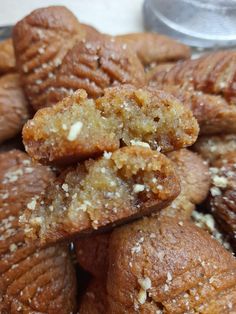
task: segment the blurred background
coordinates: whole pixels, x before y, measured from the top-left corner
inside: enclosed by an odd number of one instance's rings
[[[96,27],[102,32],[108,32],[111,34],[116,34],[128,32],[134,32],[143,30],[142,15],[142,8],[143,0],[68,0],[64,1],[52,0],[0,0],[0,26],[4,25],[13,24],[36,8],[52,5],[65,5],[78,17],[81,22],[88,23]]]

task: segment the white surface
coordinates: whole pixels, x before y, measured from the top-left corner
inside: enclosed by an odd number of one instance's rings
[[[142,21],[142,6],[143,0],[69,0],[65,1],[55,0],[0,0],[0,25],[14,24],[19,20],[36,8],[52,5],[65,5],[78,17],[80,21],[90,24],[98,28],[100,31],[112,34],[116,34],[128,32],[134,32],[143,30]]]

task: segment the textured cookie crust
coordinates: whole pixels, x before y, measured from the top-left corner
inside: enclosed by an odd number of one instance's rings
[[[197,59],[178,62],[175,66],[157,69],[155,75],[153,75],[149,84],[157,88],[170,92],[183,102],[186,106],[192,110],[200,125],[200,130],[202,134],[232,133],[236,133],[235,123],[236,119],[235,96],[236,92],[235,85],[236,70],[235,65],[236,55],[236,51],[219,51],[204,55]]]
[[[212,213],[216,219],[223,231],[230,236],[236,245],[235,237],[236,233],[236,152],[231,152],[223,155],[212,163],[211,171],[212,177],[211,194],[209,200]]]
[[[218,159],[218,158],[222,158],[223,155],[228,153],[235,152],[236,150],[236,135],[234,134],[228,134],[230,135],[209,136],[205,136],[199,137],[193,147],[193,149],[201,155],[204,159],[209,161],[211,163]]]
[[[66,8],[62,6],[49,6],[51,7],[37,9],[17,23],[14,27],[13,32],[13,40],[15,51],[18,71],[20,71],[21,79],[24,89],[30,103],[36,111],[41,107],[50,106],[53,102],[53,94],[51,94],[56,82],[56,73],[61,64],[63,59],[67,53],[74,45],[76,41],[81,40],[85,37],[85,33],[75,16]]]
[[[15,71],[16,62],[15,59],[13,44],[12,39],[5,39],[7,40],[0,41],[0,74],[3,74]]]
[[[161,311],[168,314],[173,313],[195,312],[200,313],[232,313],[236,308],[236,260],[219,243],[211,238],[208,233],[187,221],[180,223],[177,219],[163,217],[159,219],[147,218],[115,230],[112,234],[110,242],[109,259],[109,268],[107,280],[107,287],[109,308],[108,313],[157,313]]]
[[[63,245],[58,245],[45,248],[40,248],[39,243],[34,241],[29,242],[25,242],[24,233],[23,229],[19,226],[19,217],[25,207],[28,206],[32,208],[33,204],[32,197],[36,194],[43,192],[47,185],[54,176],[50,170],[43,166],[33,164],[28,156],[24,153],[13,149],[12,151],[0,154],[0,290],[1,292],[0,313],[48,313],[52,314],[56,313],[67,314],[75,310],[76,300],[76,284],[75,273],[69,255],[67,247]]]
[[[159,63],[163,62],[176,61],[182,59],[186,59],[190,57],[190,48],[185,45],[178,42],[166,36],[154,33],[147,33],[134,33],[116,36],[116,38],[126,43],[135,51],[136,51],[138,56],[143,64],[147,66],[153,63]]]
[[[0,143],[6,140],[10,139],[18,134],[29,117],[29,112],[27,103],[22,89],[20,85],[20,80],[18,74],[7,74],[0,77]]]

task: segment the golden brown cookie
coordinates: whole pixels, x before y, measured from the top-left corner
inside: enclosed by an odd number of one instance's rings
[[[161,211],[160,215],[166,215],[172,217],[176,217],[180,219],[189,219],[193,211],[197,205],[203,202],[206,198],[208,194],[210,186],[210,175],[208,166],[199,155],[190,151],[186,149],[176,151],[172,152],[167,155],[170,159],[175,165],[177,174],[179,175],[181,186],[181,192],[177,198],[171,203],[171,205]]]
[[[200,128],[200,133],[203,134],[236,133],[236,107],[231,104],[224,99],[221,95],[216,95],[208,94],[190,89],[186,86],[168,85],[159,86],[155,81],[151,81],[149,84],[150,87],[155,88],[160,88],[166,92],[170,93],[182,102],[184,106],[192,111],[194,116],[197,120],[199,124]]]
[[[124,147],[116,151],[110,155],[105,154],[104,156],[96,160],[89,160],[79,164],[77,168],[65,171],[53,184],[49,186],[44,195],[38,201],[35,197],[33,208],[27,208],[21,220],[28,238],[35,238],[39,237],[42,243],[59,240],[76,234],[88,232],[91,233],[95,230],[107,227],[111,228],[118,224],[146,215],[159,210],[167,206],[180,192],[179,182],[174,170],[173,165],[169,159],[162,154],[143,147],[134,146],[132,147]]]
[[[5,39],[7,40],[0,41],[0,74],[8,73],[9,72],[13,72],[15,69],[16,64],[13,45],[12,40],[13,39]]]
[[[71,92],[81,88],[86,90],[87,93],[90,97],[95,98],[104,94],[104,89],[113,85],[126,84],[131,84],[138,87],[145,85],[145,76],[144,69],[135,52],[122,44],[114,40],[108,36],[104,37],[86,40],[78,42],[68,53],[64,59],[60,68],[56,76],[56,80],[54,88],[51,92],[51,98],[54,103],[71,94]]]
[[[204,159],[209,161],[211,163],[213,162],[225,154],[232,152],[236,152],[236,135],[232,134],[231,134],[226,135],[210,136],[205,136],[199,137],[193,147],[193,149],[201,155]]]
[[[17,63],[21,73],[24,88],[29,99],[35,110],[52,105],[69,95],[74,91],[80,88],[84,88],[91,97],[97,97],[103,94],[103,89],[112,85],[128,83],[138,86],[143,86],[145,83],[145,76],[143,67],[136,54],[131,48],[124,46],[119,40],[115,41],[112,37],[100,34],[90,27],[85,25],[81,25],[70,11],[63,7],[53,7],[38,9],[22,20],[15,27],[13,33],[13,37],[16,53]]]
[[[159,219],[153,218],[147,218],[115,230],[111,237],[109,251],[109,268],[107,280],[108,306],[108,313],[166,313],[170,314],[187,313],[204,313],[225,314],[233,313],[236,309],[236,259],[206,232],[187,221],[181,222],[173,218],[163,217]]]
[[[69,255],[67,247],[63,245],[58,245],[45,248],[40,248],[38,243],[34,242],[26,243],[23,230],[19,225],[19,217],[22,211],[25,206],[32,207],[34,203],[32,197],[43,192],[53,175],[49,169],[43,166],[33,164],[28,156],[24,153],[13,149],[12,151],[0,154],[0,290],[1,292],[0,313],[62,313],[67,314],[75,310],[76,300],[76,290],[75,273]]]
[[[201,134],[236,133],[235,85],[235,77],[236,70],[235,65],[236,55],[236,51],[220,51],[207,54],[195,60],[189,60],[177,63],[173,67],[164,69],[163,68],[157,69],[155,74],[149,84],[149,85],[166,91],[171,93],[186,105],[186,107],[192,110],[199,123]]]
[[[175,85],[182,86],[184,85],[195,90],[204,92],[208,94],[221,95],[231,103],[235,103],[235,97],[236,89],[235,91],[236,51],[219,51],[206,54],[197,59],[184,61],[178,63],[168,71],[164,72],[160,75],[156,76],[156,81],[161,85]]]
[[[212,213],[216,219],[223,231],[227,234],[232,238],[234,243],[236,243],[235,239],[236,233],[236,151],[234,152],[230,152],[222,155],[216,160],[212,164],[211,170],[212,178],[211,195],[209,200]]]
[[[134,33],[116,36],[116,40],[117,39],[125,43],[131,47],[136,52],[142,63],[146,66],[152,63],[159,63],[163,62],[174,61],[182,59],[186,59],[190,57],[190,48],[185,45],[178,42],[169,37],[155,33],[142,32],[144,33]]]
[[[37,9],[17,23],[13,30],[13,41],[15,49],[17,65],[20,73],[23,86],[29,101],[35,110],[47,106],[51,104],[50,97],[50,93],[54,88],[56,79],[55,74],[60,66],[65,55],[74,45],[77,40],[82,40],[85,36],[85,32],[81,27],[76,17],[66,8],[62,6],[49,6],[51,7]]]
[[[180,221],[184,219],[190,219],[192,213],[195,208],[195,205],[201,203],[206,197],[208,193],[210,185],[210,176],[208,167],[197,154],[185,149],[184,149],[167,154],[168,156],[174,164],[176,171],[179,176],[181,185],[181,191],[178,197],[167,207],[158,212],[156,216],[162,216],[177,217]],[[108,253],[109,241],[111,233],[104,233],[85,237],[77,238],[74,242],[78,262],[83,268],[101,281],[103,281],[106,276],[108,265],[107,257]]]
[[[166,152],[192,145],[196,140],[198,133],[198,125],[190,110],[185,109],[182,104],[170,95],[160,91],[144,89],[137,89],[131,86],[121,86],[105,90],[105,95],[95,100],[88,99],[85,90],[79,90],[71,96],[54,106],[49,108],[45,108],[37,112],[33,119],[26,124],[23,131],[23,137],[26,150],[34,159],[44,163],[64,164],[74,162],[81,159],[98,155],[105,151],[114,151],[121,145],[141,145]]]
[[[20,85],[20,80],[18,74],[7,74],[0,77],[0,144],[4,141],[12,138],[18,134],[29,117],[29,112],[28,105],[24,96],[23,91]]]

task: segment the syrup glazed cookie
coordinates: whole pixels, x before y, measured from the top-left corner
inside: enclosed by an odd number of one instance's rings
[[[76,18],[70,11],[63,7],[49,7],[36,10],[15,25],[13,33],[13,38],[16,54],[17,64],[20,71],[25,91],[27,96],[35,111],[42,107],[46,107],[54,104],[79,88],[84,88],[91,97],[97,97],[103,94],[103,88],[116,84],[130,83],[139,86],[145,85],[145,75],[143,67],[137,56],[135,51],[126,47],[120,42],[109,36],[103,35],[85,25],[80,25]]]
[[[181,185],[181,191],[179,195],[168,207],[164,208],[156,214],[158,217],[163,216],[174,217],[180,220],[188,219],[189,220],[196,205],[204,201],[207,196],[210,186],[210,175],[208,167],[198,155],[186,149],[182,149],[168,154],[168,156],[175,166],[176,171],[179,176]],[[79,238],[74,240],[76,254],[77,260],[81,267],[97,278],[102,282],[106,276],[108,267],[108,262],[107,258],[108,254],[109,241],[111,233],[106,233],[102,234],[98,234]]]
[[[66,8],[62,6],[52,6],[50,7],[37,9],[17,23],[14,27],[13,32],[13,41],[16,55],[17,67],[20,72],[22,83],[30,104],[37,110],[43,106],[47,106],[51,104],[49,95],[51,90],[55,84],[55,74],[60,66],[65,55],[74,45],[76,41],[81,40],[85,38],[85,32],[74,15]]]
[[[206,162],[198,155],[186,149],[183,149],[166,154],[167,156],[175,165],[176,171],[180,179],[181,187],[181,191],[178,197],[166,208],[161,211],[159,215],[174,217],[181,219],[189,219],[193,211],[196,207],[196,205],[201,204],[206,198],[208,194],[210,187],[210,175],[209,168]]]
[[[28,104],[27,103],[22,89],[20,85],[19,74],[7,74],[0,77],[0,143],[4,142],[4,141],[12,138],[18,134],[21,130],[25,122],[28,120],[29,116]]]
[[[187,106],[192,110],[200,125],[200,132],[204,134],[229,133],[236,133],[235,120],[236,122],[235,93],[235,77],[236,70],[235,65],[236,51],[221,51],[208,54],[203,56],[198,59],[178,62],[175,66],[157,69],[155,75],[153,75],[149,85],[170,92]]]
[[[151,64],[164,62],[175,61],[182,59],[186,59],[190,57],[190,49],[189,47],[174,40],[166,36],[161,35],[156,33],[151,33],[146,32],[142,33],[134,33],[116,36],[116,39],[120,40],[120,41],[125,43],[131,47],[135,51],[136,51],[139,58],[145,67]]]
[[[67,164],[82,159],[98,155],[105,151],[114,151],[121,145],[141,144],[152,149],[160,149],[164,152],[170,151],[192,145],[196,140],[198,133],[198,125],[191,112],[183,107],[182,104],[170,95],[159,91],[145,89],[137,89],[131,86],[122,86],[107,89],[104,96],[95,100],[88,99],[85,91],[79,89],[76,93],[54,106],[49,108],[44,108],[37,112],[33,119],[27,122],[23,130],[23,138],[26,150],[31,157],[43,163],[62,164]]]
[[[81,88],[86,90],[87,94],[92,98],[96,98],[104,94],[104,89],[111,86],[122,84],[131,84],[138,87],[145,85],[146,81],[144,69],[135,52],[127,46],[124,46],[123,44],[109,36],[104,35],[94,39],[91,38],[77,43],[68,53],[64,59],[56,77],[56,82],[54,88],[51,92],[54,103],[71,94],[71,92]],[[65,93],[60,93],[62,88]]]
[[[0,312],[3,313],[56,313],[67,314],[75,310],[76,294],[76,286],[74,270],[66,246],[60,245],[53,246],[46,248],[40,248],[38,243],[35,242],[25,243],[24,232],[19,225],[19,217],[22,210],[26,205],[32,208],[33,204],[31,198],[36,194],[40,194],[54,176],[49,169],[43,166],[33,164],[30,159],[25,153],[15,150],[0,154],[0,289],[1,293]]]
[[[97,160],[89,160],[80,164],[74,169],[68,170],[64,173],[55,181],[53,185],[49,186],[45,193],[39,200],[35,199],[33,209],[27,208],[21,218],[22,226],[23,224],[27,238],[40,238],[42,243],[59,240],[80,233],[91,233],[106,226],[110,228],[117,224],[131,220],[161,209],[165,207],[179,194],[180,190],[179,182],[171,162],[167,157],[160,153],[147,148],[133,146],[121,148],[109,156],[105,155]]]
[[[187,221],[180,224],[178,219],[162,217],[158,218],[147,218],[117,229],[112,234],[109,249],[109,268],[107,277],[108,313],[166,313],[170,314],[187,313],[217,314],[226,313],[233,313],[236,309],[236,259],[206,232]]]
[[[212,176],[212,180],[211,193],[209,201],[210,208],[219,225],[226,235],[229,235],[232,240],[234,246],[236,246],[235,236],[236,234],[236,151],[223,154],[216,160],[212,164],[211,170]]]
[[[236,135],[234,134],[230,134],[226,135],[210,136],[205,136],[199,137],[193,147],[193,149],[201,155],[204,159],[209,161],[211,163],[220,158],[225,154],[233,152],[236,152]]]
[[[7,40],[0,41],[0,74],[3,74],[15,71],[15,62],[16,64],[15,58],[13,46],[12,39],[5,39]]]

